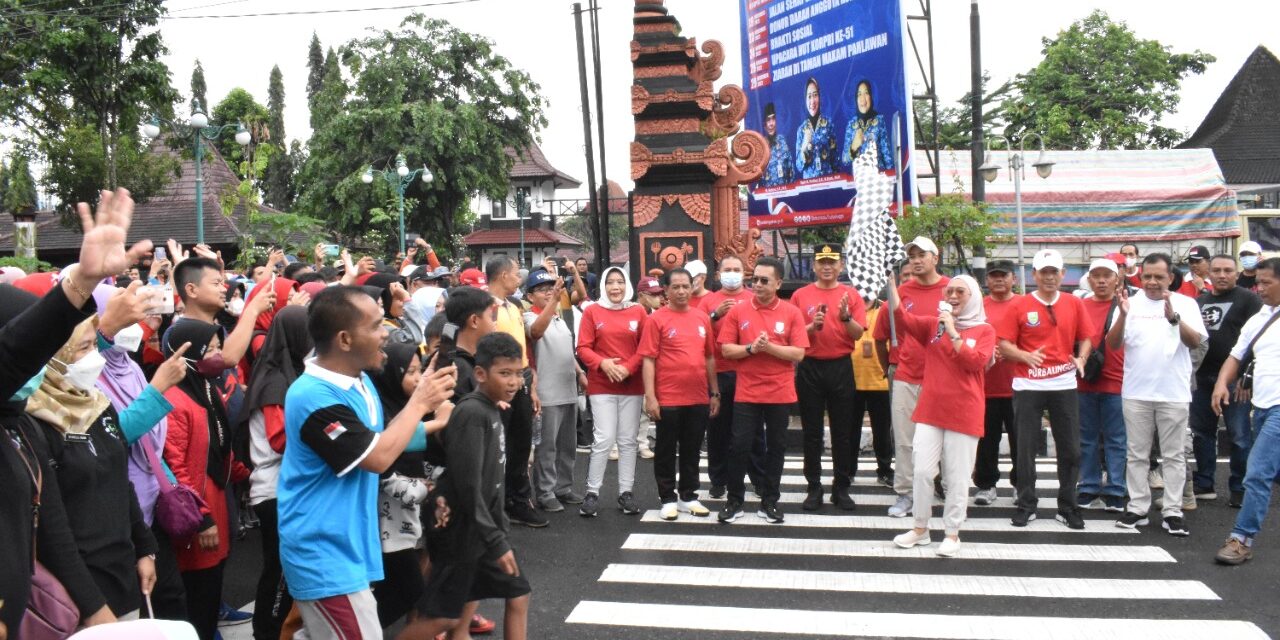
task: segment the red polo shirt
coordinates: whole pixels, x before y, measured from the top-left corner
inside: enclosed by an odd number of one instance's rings
[[[850,316],[864,328],[867,326],[865,305],[860,295],[850,286],[841,284],[829,289],[820,288],[815,282],[796,290],[789,302],[800,310],[806,324],[811,323],[821,305],[826,305],[826,319],[821,330],[811,336],[811,345],[806,351],[806,357],[821,359],[848,358],[855,348],[855,343],[849,336],[843,323],[839,321],[839,310],[842,297],[848,296]]]
[[[588,368],[588,395],[606,394],[611,395],[643,395],[643,381],[640,369],[641,359],[638,353],[638,347],[647,316],[644,306],[635,304],[625,309],[612,310],[595,303],[584,310],[579,327],[577,355]],[[630,370],[630,375],[620,383],[613,383],[600,368],[602,361],[616,357],[620,364]]]
[[[900,285],[898,290],[904,312],[936,319],[938,315],[938,303],[944,298],[943,293],[950,279],[943,275],[935,284],[926,286],[913,279]],[[897,368],[895,370],[895,380],[916,384],[922,383],[924,372],[924,352],[925,346],[899,326],[897,330],[899,343]],[[878,315],[874,335],[875,340],[889,341],[890,336],[888,319],[890,314],[883,313]]]
[[[1030,352],[1042,347],[1044,359],[1041,366],[1033,369],[1022,363],[1015,363],[1013,389],[1018,390],[1040,390],[1044,391],[1076,389],[1078,376],[1075,365],[1071,358],[1074,354],[1076,343],[1091,338],[1094,332],[1082,301],[1075,296],[1058,291],[1052,305],[1045,305],[1033,292],[1024,296],[1011,306],[1010,311],[997,323],[993,323],[999,338],[1014,343],[1018,349]]]
[[[1078,390],[1082,392],[1094,392],[1116,394],[1121,394],[1124,370],[1124,356],[1123,347],[1117,349],[1106,348],[1105,359],[1101,377],[1092,383],[1081,379],[1078,384]],[[1103,302],[1091,297],[1083,300],[1083,307],[1091,322],[1092,329],[1091,340],[1095,351],[1105,340],[1104,329],[1108,313],[1112,307],[1112,301]]]
[[[699,308],[709,315],[718,308],[723,301],[727,299],[735,300],[739,304],[745,303],[753,298],[754,294],[744,287],[739,289],[736,293],[730,294],[727,290],[723,289],[709,293],[703,297],[699,303]],[[714,350],[715,365],[717,373],[735,372],[738,367],[738,361],[724,359],[720,350],[717,346]],[[724,321],[724,317],[712,320],[713,330],[717,337]]]
[[[709,316],[701,310],[691,308],[681,312],[673,310],[668,306],[656,310],[648,318],[639,349],[639,356],[655,359],[655,393],[661,406],[687,406],[708,404],[709,398],[706,359],[714,354],[716,347]]]
[[[985,373],[985,398],[1012,398],[1012,382],[1014,370],[1014,362],[1000,357],[997,350],[995,364]],[[985,297],[983,301],[988,323],[994,327],[1009,313],[1012,305],[1023,296],[1016,294],[1004,301],[997,301],[989,296]]]
[[[766,332],[771,342],[778,345],[808,348],[809,344],[804,318],[796,307],[777,298],[769,306],[760,307],[753,296],[748,302],[735,305],[721,323],[717,338],[719,344],[748,345],[758,338],[761,332]],[[795,373],[794,363],[763,353],[755,353],[738,362],[735,402],[770,404],[789,404],[797,401],[794,381]]]

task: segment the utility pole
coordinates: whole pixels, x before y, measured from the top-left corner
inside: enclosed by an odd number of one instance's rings
[[[971,71],[971,122],[972,132],[971,155],[971,193],[973,203],[981,203],[985,201],[985,181],[980,174],[979,169],[984,160],[983,97],[981,54],[980,21],[978,0],[971,0],[970,29]],[[980,283],[985,283],[986,261],[985,243],[974,246],[974,275]]]
[[[610,264],[611,239],[609,233],[610,210],[609,205],[609,182],[607,176],[607,162],[603,116],[602,85],[599,30],[599,0],[590,0],[591,24],[596,102],[596,118],[598,134],[600,165],[600,192],[597,199],[600,204],[597,210],[603,251],[597,253],[602,256],[602,265]],[[597,272],[602,274],[604,266],[601,266]]]
[[[597,210],[589,221],[595,246],[595,265],[597,273],[602,273],[607,263],[603,260],[608,248],[604,246],[605,233],[601,233],[598,198],[592,137],[590,99],[587,81],[585,50],[581,2],[573,4],[577,40],[578,66],[580,78],[580,89],[584,134],[584,147],[587,161],[588,187],[591,194],[589,201]]]

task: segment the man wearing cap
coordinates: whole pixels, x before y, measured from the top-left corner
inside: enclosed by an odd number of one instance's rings
[[[1000,478],[999,463],[1000,444],[1003,434],[1008,433],[1010,453],[1016,452],[1017,433],[1013,416],[1012,387],[1014,364],[1011,360],[1002,357],[997,349],[995,363],[987,370],[984,381],[985,408],[984,433],[979,442],[974,470],[974,483],[977,488],[974,498],[974,505],[989,506],[995,502],[997,495],[996,485]],[[994,326],[1009,313],[1014,304],[1022,297],[1014,292],[1017,281],[1014,262],[1008,260],[994,260],[989,264],[986,274],[986,282],[989,293],[983,301],[988,323]],[[1017,461],[1014,454],[1014,463],[1009,475],[1011,483],[1016,486]]]
[[[1005,317],[994,324],[1003,356],[1014,361],[1013,401],[1017,435],[1017,510],[1012,519],[1013,526],[1022,527],[1036,518],[1036,460],[1042,416],[1047,410],[1056,448],[1058,481],[1057,520],[1076,530],[1085,527],[1076,500],[1076,487],[1079,477],[1079,409],[1076,388],[1090,349],[1091,325],[1080,298],[1059,292],[1064,265],[1061,253],[1047,248],[1036,253],[1033,260],[1036,289],[1016,302]]]
[[[784,137],[778,136],[776,109],[774,103],[767,103],[764,109],[764,127],[766,136],[770,149],[769,159],[761,180],[761,186],[768,187],[781,186],[792,182],[794,175],[793,158],[789,146]]]
[[[646,276],[639,279],[636,287],[637,295],[637,301],[650,313],[663,306],[664,302],[663,297],[664,291],[659,281],[656,277]]]
[[[809,345],[796,371],[795,382],[803,431],[804,474],[809,488],[801,507],[807,511],[816,511],[823,502],[822,463],[824,424],[824,409],[830,423],[833,476],[831,502],[842,510],[854,510],[855,504],[849,492],[856,469],[860,437],[854,437],[854,396],[856,392],[851,357],[856,341],[861,338],[866,322],[865,304],[856,290],[837,281],[843,262],[841,251],[830,245],[821,245],[813,256],[816,281],[797,290],[790,302],[799,309],[806,322]]]
[[[1192,247],[1187,255],[1188,271],[1178,292],[1195,300],[1199,295],[1212,291],[1212,286],[1209,280],[1209,266],[1210,254],[1207,247],[1197,245]]]
[[[683,268],[691,274],[693,282],[691,295],[689,305],[695,309],[700,307],[701,300],[710,293],[706,286],[706,281],[708,276],[706,264],[701,260],[694,260],[687,263]]]
[[[1196,467],[1193,479],[1193,491],[1197,500],[1213,500],[1217,498],[1214,487],[1217,464],[1217,432],[1218,418],[1212,405],[1212,394],[1221,369],[1246,322],[1263,308],[1259,295],[1237,285],[1236,261],[1231,255],[1216,255],[1210,259],[1209,269],[1212,291],[1196,298],[1209,337],[1208,349],[1196,373],[1196,386],[1192,396],[1190,418]],[[1245,475],[1253,438],[1249,422],[1250,402],[1235,398],[1235,387],[1231,385],[1232,395],[1222,409],[1222,417],[1231,441],[1228,487],[1229,493],[1228,506],[1239,508],[1243,500]]]
[[[1260,244],[1254,241],[1247,241],[1240,246],[1239,253],[1241,272],[1237,280],[1237,286],[1244,288],[1255,293],[1259,293],[1256,272],[1257,267],[1261,258],[1262,249]]]
[[[1127,490],[1125,481],[1126,433],[1121,395],[1124,369],[1124,348],[1112,349],[1105,344],[1105,334],[1119,315],[1120,288],[1124,286],[1117,263],[1107,258],[1092,260],[1087,278],[1091,294],[1082,300],[1092,328],[1091,345],[1103,358],[1102,366],[1090,375],[1083,376],[1078,387],[1079,394],[1081,469],[1077,503],[1085,509],[1100,499],[1104,508],[1111,512],[1123,512]],[[1103,479],[1104,463],[1106,474],[1105,485]]]
[[[1107,333],[1107,348],[1124,348],[1123,410],[1127,433],[1127,468],[1126,483],[1130,499],[1116,526],[1130,529],[1147,524],[1152,495],[1147,470],[1154,440],[1158,437],[1164,492],[1162,508],[1163,528],[1173,536],[1188,536],[1189,531],[1183,523],[1182,505],[1186,479],[1185,442],[1191,396],[1190,382],[1192,373],[1191,352],[1209,337],[1195,300],[1169,291],[1173,260],[1166,254],[1152,253],[1143,260],[1143,294],[1131,297],[1123,293],[1119,305],[1120,314]]]
[[[484,290],[488,290],[488,279],[485,273],[476,268],[462,270],[458,277],[458,282],[459,286],[469,286]]]
[[[913,502],[913,466],[912,461],[915,424],[911,419],[918,401],[923,376],[926,346],[899,326],[897,333],[897,364],[894,369],[891,390],[892,418],[895,448],[894,490],[899,496],[887,513],[892,517],[905,517],[911,513]],[[899,285],[898,290],[904,312],[932,318],[937,317],[945,288],[950,279],[940,274],[937,269],[939,254],[936,244],[930,239],[920,236],[911,241],[906,248],[912,279]],[[878,315],[874,334],[878,349],[888,353],[890,338],[889,320],[892,314],[886,312]]]
[[[433,269],[427,266],[418,266],[413,268],[412,272],[408,276],[408,291],[411,295],[420,289],[431,287],[442,288],[451,273],[448,267],[441,266]]]

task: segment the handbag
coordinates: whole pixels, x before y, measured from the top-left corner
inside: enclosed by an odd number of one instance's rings
[[[1259,340],[1269,327],[1280,318],[1280,311],[1276,311],[1270,318],[1258,333],[1252,340],[1245,351],[1244,360],[1241,366],[1241,374],[1237,383],[1239,388],[1246,390],[1252,390],[1254,377],[1254,367],[1256,360],[1254,356],[1254,348]]]
[[[37,460],[36,454],[27,442],[28,438],[24,429],[19,454],[35,487],[31,505],[37,518],[33,521],[32,542],[32,556],[33,570],[29,595],[25,611],[19,626],[18,636],[26,640],[63,640],[73,634],[79,626],[80,612],[63,585],[45,566],[36,560],[36,544],[39,512],[43,487],[43,472],[37,461],[33,467],[32,462]],[[29,450],[32,458],[26,457]]]
[[[1118,295],[1112,299],[1102,333],[1103,339],[1098,348],[1092,351],[1086,361],[1082,377],[1087,382],[1095,382],[1101,377],[1106,358],[1106,336],[1112,326],[1112,322],[1118,303]]]
[[[152,447],[143,445],[144,450],[153,474],[156,478],[160,489],[154,512],[156,524],[171,537],[175,539],[189,538],[197,533],[203,520],[203,509],[207,507],[205,501],[191,489],[177,482],[171,482],[163,471]]]

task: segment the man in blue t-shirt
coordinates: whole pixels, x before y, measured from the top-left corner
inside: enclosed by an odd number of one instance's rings
[[[307,328],[315,344],[316,357],[307,362],[305,373],[292,384],[285,398],[286,446],[278,483],[280,552],[285,578],[311,640],[340,640],[346,638],[381,638],[381,628],[369,583],[383,579],[376,504],[379,477],[406,448],[421,448],[425,442],[424,416],[435,411],[435,421],[447,421],[453,406],[447,400],[455,383],[453,366],[424,376],[403,410],[385,424],[376,390],[364,370],[379,371],[387,360],[382,348],[388,338],[379,304],[360,288],[339,286],[324,290],[310,304]]]

